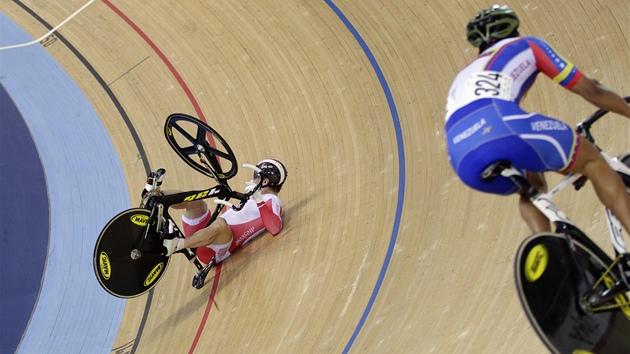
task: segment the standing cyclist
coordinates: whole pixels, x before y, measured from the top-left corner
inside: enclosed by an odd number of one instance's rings
[[[506,195],[518,192],[510,179],[500,176],[490,182],[481,179],[482,171],[493,163],[503,160],[509,161],[518,169],[525,170],[527,179],[541,190],[547,190],[543,172],[554,171],[565,174],[571,171],[585,175],[592,183],[599,199],[618,217],[626,231],[630,231],[630,198],[620,177],[610,168],[594,146],[564,122],[536,113],[525,112],[519,105],[522,98],[535,81],[537,74],[541,72],[565,88],[579,95],[596,107],[630,117],[630,107],[620,96],[593,79],[587,77],[543,40],[535,37],[521,37],[518,31],[519,19],[508,6],[495,5],[488,9],[481,10],[467,25],[467,40],[475,47],[479,48],[479,56],[457,75],[448,93],[446,120],[446,137],[450,162],[458,177],[469,187],[483,192]],[[524,195],[519,201],[519,212],[532,232],[550,231],[550,222]]]

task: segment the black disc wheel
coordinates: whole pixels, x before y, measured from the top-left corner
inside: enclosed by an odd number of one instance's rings
[[[177,113],[169,116],[166,121],[165,126],[165,136],[170,145],[181,158],[190,166],[197,171],[222,183],[227,180],[235,176],[238,170],[237,162],[234,154],[227,142],[212,128],[201,120],[185,114]]]
[[[154,229],[156,225],[146,225],[149,219],[150,211],[142,208],[133,208],[122,212],[113,218],[109,222],[103,229],[98,237],[93,256],[93,264],[96,277],[103,288],[112,295],[122,298],[132,298],[144,294],[157,284],[167,269],[169,262],[169,257],[161,255],[163,249],[162,242],[156,232],[150,233],[146,239],[142,241],[146,228]]]
[[[574,240],[576,251],[572,253],[564,236],[553,233],[537,233],[524,240],[519,249],[515,261],[515,275],[517,291],[525,312],[533,327],[546,346],[554,353],[630,353],[630,303],[623,293],[616,296],[607,303],[611,309],[603,311],[589,310],[585,303],[589,291],[604,274],[607,267],[612,261],[603,251],[595,246]],[[611,287],[618,279],[616,272],[609,272],[594,291],[601,291]]]

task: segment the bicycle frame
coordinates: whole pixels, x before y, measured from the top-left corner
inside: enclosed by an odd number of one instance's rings
[[[582,175],[574,173],[569,173],[563,178],[552,188],[548,192],[540,193],[536,191],[530,191],[525,187],[529,184],[524,180],[524,177],[520,171],[513,167],[508,167],[501,172],[501,175],[512,180],[518,179],[517,184],[525,190],[529,197],[532,202],[556,227],[558,232],[570,227],[574,229],[578,229],[576,225],[567,215],[564,211],[555,205],[552,201],[553,196],[570,185],[574,185],[576,189],[580,188],[584,180]],[[620,222],[614,215],[609,208],[605,207],[605,212],[611,241],[617,254],[622,254],[627,252],[627,247],[623,237],[623,230]],[[604,152],[599,151],[609,165],[617,172],[630,178],[630,169],[616,158],[611,157]]]
[[[570,185],[574,185],[576,189],[581,188],[586,178],[576,173],[569,173],[547,192],[539,192],[529,183],[518,169],[510,166],[501,170],[501,175],[511,180],[520,187],[524,194],[528,196],[532,202],[556,227],[556,233],[564,235],[572,254],[576,252],[575,246],[573,242],[573,236],[577,236],[582,243],[590,244],[592,248],[599,248],[596,244],[578,228],[576,224],[567,216],[565,212],[552,202],[552,197]],[[592,287],[593,291],[597,287],[619,262],[622,255],[626,253],[626,245],[623,237],[621,223],[608,208],[605,208],[611,240],[617,256],[615,260],[611,263]],[[608,306],[600,306],[599,304],[612,298],[630,286],[622,273],[623,279],[610,288],[598,295],[594,293],[589,294],[591,300],[588,305],[581,303],[587,310],[594,311],[607,310],[614,307]],[[630,168],[616,159],[600,151],[603,157],[612,168],[623,176],[630,177]],[[573,258],[582,279],[586,279],[578,260]]]
[[[149,198],[147,202],[146,208],[151,211],[144,234],[138,241],[135,248],[132,252],[131,258],[135,260],[139,259],[142,255],[139,250],[150,235],[151,225],[155,225],[155,230],[161,235],[171,234],[175,233],[175,237],[184,237],[178,228],[169,231],[168,227],[175,224],[168,211],[169,207],[175,204],[212,198],[216,198],[225,201],[233,198],[238,199],[241,203],[232,207],[236,210],[240,210],[249,197],[249,195],[234,191],[226,184],[219,184],[214,187],[202,190],[189,191],[166,195],[157,194]],[[189,249],[179,250],[201,271],[204,267],[196,258],[196,254]],[[215,221],[224,206],[223,204],[218,203],[206,227]],[[169,225],[163,223],[168,221]]]
[[[501,175],[512,180],[531,201],[535,207],[547,217],[556,226],[556,232],[565,236],[572,253],[576,252],[573,236],[579,238],[580,242],[585,243],[596,249],[598,246],[576,226],[563,210],[556,206],[552,201],[553,196],[571,184],[578,190],[586,183],[586,177],[576,173],[569,173],[547,192],[540,192],[530,184],[519,170],[510,165],[499,163],[492,166],[483,174],[487,177],[495,174],[499,166]],[[605,206],[605,213],[611,242],[617,256],[612,263],[595,283],[593,289],[600,284],[616,265],[620,265],[621,256],[627,253],[627,247],[623,237],[623,230],[622,225],[609,208]],[[589,130],[591,125],[607,112],[598,111],[579,125],[577,131],[594,144],[607,164],[620,175],[626,186],[630,185],[630,168],[623,163],[618,157],[612,157],[605,152],[595,144],[594,139]],[[599,306],[602,301],[606,301],[629,288],[628,275],[620,268],[622,279],[610,288],[598,295],[594,293],[589,294],[591,300],[585,308],[591,311],[607,310],[612,306]],[[578,270],[582,273],[578,260],[574,259]],[[580,274],[584,280],[584,274]],[[626,188],[630,193],[630,188]]]
[[[586,181],[585,177],[575,173],[569,173],[550,190],[545,193],[540,193],[531,187],[529,183],[519,171],[512,167],[508,167],[501,171],[501,175],[511,179],[520,189],[526,193],[534,205],[557,227],[557,231],[563,231],[569,227],[577,231],[581,232],[562,210],[552,203],[551,199],[554,195],[568,186],[568,185],[573,184],[576,190],[580,189]],[[592,143],[599,150],[600,154],[611,168],[619,174],[627,186],[630,185],[630,168],[623,163],[616,157],[612,157],[605,152],[595,144],[594,138],[590,132],[590,127],[608,112],[604,110],[600,109],[584,120],[577,127],[577,132],[581,134],[584,138]],[[623,254],[627,252],[627,247],[623,238],[622,227],[620,222],[613,214],[610,209],[606,207],[605,212],[611,241],[617,255]],[[630,96],[623,98],[626,102],[630,103]],[[492,170],[489,169],[486,173],[491,174]]]
[[[611,241],[617,257],[612,257],[579,229],[567,214],[553,202],[554,196],[571,185],[578,191],[587,181],[587,177],[576,173],[568,173],[547,191],[540,192],[525,178],[525,174],[505,160],[493,164],[482,172],[481,178],[489,180],[498,176],[508,178],[520,189],[522,198],[527,198],[553,224],[554,232],[536,232],[526,238],[520,245],[516,253],[514,268],[517,292],[525,313],[537,334],[552,352],[629,352],[630,344],[627,334],[630,329],[630,303],[628,293],[630,286],[630,273],[627,269],[630,257],[624,240],[622,226],[610,209],[604,208]],[[613,158],[597,146],[589,130],[592,124],[608,112],[599,110],[578,125],[576,131],[595,146],[604,160],[621,178],[626,186],[624,192],[630,193],[630,152],[625,152]]]
[[[265,175],[257,166],[246,164],[241,165],[253,170],[261,176],[257,185],[247,184],[246,193],[235,192],[228,184],[228,180],[235,176],[238,170],[236,157],[226,141],[212,128],[198,119],[185,114],[175,113],[167,117],[164,127],[164,133],[167,141],[177,154],[193,169],[216,181],[217,185],[210,188],[181,192],[165,195],[160,190],[161,178],[166,171],[160,168],[147,176],[147,184],[152,183],[143,192],[139,207],[125,210],[113,217],[102,230],[96,242],[93,258],[93,267],[98,281],[105,290],[115,296],[125,298],[138,296],[153,288],[162,277],[170,259],[164,246],[164,239],[183,238],[183,234],[169,213],[169,208],[175,204],[198,201],[213,198],[216,205],[206,227],[215,221],[225,207],[240,211],[251,196],[261,189]],[[175,252],[184,254],[190,262],[194,264],[198,270],[193,278],[192,286],[200,290],[204,286],[206,276],[214,263],[214,258],[204,266],[199,259],[195,248],[186,248]],[[116,273],[109,272],[112,267],[119,269]],[[238,199],[235,206],[229,199]]]

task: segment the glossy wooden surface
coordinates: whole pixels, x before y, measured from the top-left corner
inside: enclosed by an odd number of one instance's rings
[[[113,351],[145,353],[168,352],[249,352],[272,353],[402,352],[539,353],[545,350],[524,316],[514,289],[512,272],[515,249],[528,232],[516,211],[516,198],[484,195],[466,189],[455,177],[446,158],[443,123],[447,90],[456,72],[476,55],[463,36],[465,23],[486,3],[479,1],[308,1],[288,0],[249,1],[108,1],[94,2],[58,31],[67,42],[57,40],[46,49],[73,77],[96,108],[115,145],[127,177],[132,204],[136,204],[148,169],[167,168],[166,188],[199,189],[213,183],[181,162],[163,139],[163,122],[169,113],[180,112],[203,118],[227,140],[241,163],[255,163],[266,156],[282,160],[288,168],[288,180],[281,194],[285,208],[285,228],[275,239],[266,233],[222,264],[220,275],[212,271],[202,291],[189,286],[195,269],[179,256],[152,294],[129,300]],[[630,94],[629,4],[619,1],[537,1],[510,4],[522,19],[521,34],[542,37],[589,75],[621,93]],[[525,107],[576,123],[595,109],[542,76],[525,101]],[[603,214],[590,188],[578,194],[564,193],[557,201],[600,242],[607,242]],[[62,2],[23,1],[24,5],[54,27],[85,2],[71,0]],[[628,123],[616,116],[601,123],[599,138],[613,152],[628,149]],[[48,31],[34,16],[12,1],[1,0],[1,10],[36,38]],[[231,185],[239,189],[250,175],[242,170]]]

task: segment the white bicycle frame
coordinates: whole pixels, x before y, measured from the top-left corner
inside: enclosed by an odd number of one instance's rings
[[[558,222],[569,224],[577,228],[576,224],[559,208],[552,202],[552,197],[559,192],[579,179],[582,175],[574,173],[569,173],[547,192],[537,194],[531,198],[532,203],[554,224]],[[621,223],[607,207],[605,209],[609,232],[613,246],[618,254],[622,254],[627,252],[626,244],[623,238],[623,229]],[[626,175],[630,176],[630,168],[624,164],[616,157],[612,157],[602,151],[599,151],[611,168]],[[511,176],[520,176],[524,177],[520,171],[513,167],[502,170],[501,175],[508,178]]]

